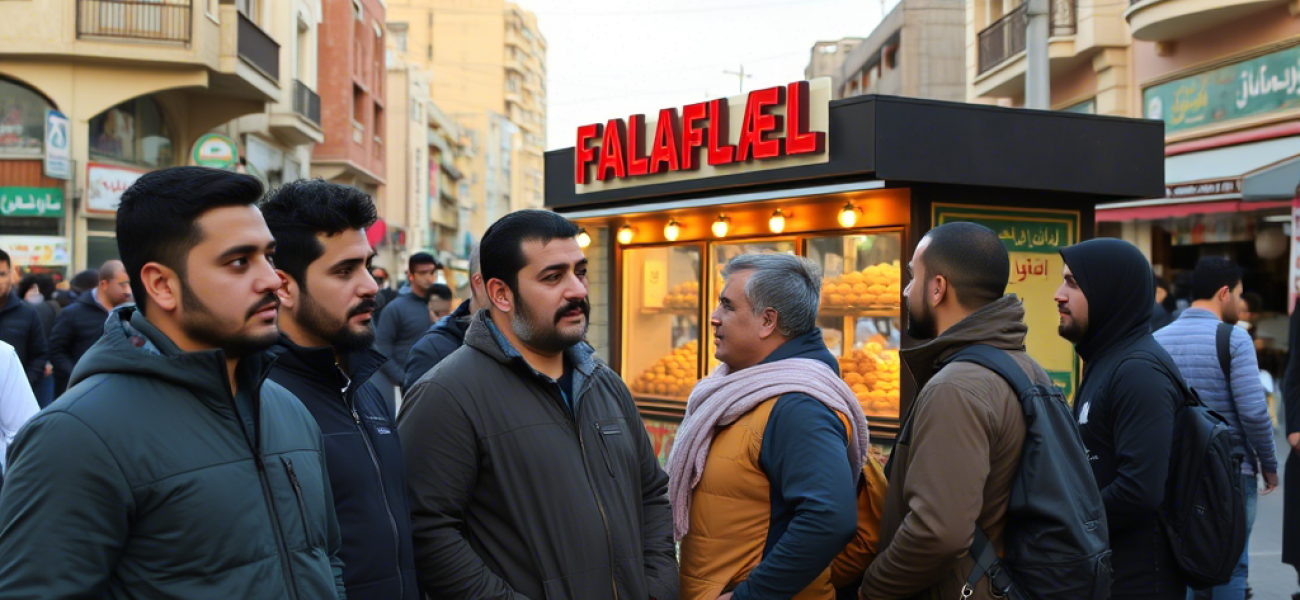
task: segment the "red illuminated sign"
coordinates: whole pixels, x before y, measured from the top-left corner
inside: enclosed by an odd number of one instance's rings
[[[578,127],[575,151],[575,184],[590,184],[593,173],[596,181],[634,178],[676,171],[696,171],[704,164],[714,167],[782,157],[820,154],[826,152],[826,132],[810,131],[809,106],[809,82],[801,81],[784,86],[755,90],[748,95],[738,140],[734,144],[730,142],[728,100],[721,99],[684,106],[680,112],[674,108],[660,110],[652,137],[649,157],[645,155],[646,120],[644,115],[632,115],[626,119],[616,118],[604,124],[591,124]],[[773,109],[784,106],[785,115],[772,114]]]

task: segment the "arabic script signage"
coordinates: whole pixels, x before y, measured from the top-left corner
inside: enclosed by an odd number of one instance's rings
[[[1065,211],[966,206],[949,204],[933,204],[933,226],[954,222],[973,222],[990,228],[998,234],[1009,254],[1011,269],[1007,293],[1016,294],[1023,302],[1029,331],[1026,337],[1026,346],[1030,354],[1050,375],[1054,383],[1070,398],[1079,381],[1077,363],[1072,345],[1058,335],[1059,315],[1054,296],[1063,279],[1064,262],[1058,250],[1077,243],[1081,215],[1076,211]]]
[[[1247,117],[1300,107],[1300,45],[1191,76],[1147,88],[1142,92],[1146,118],[1165,120],[1167,133],[1226,122]]]
[[[121,196],[144,172],[139,170],[96,163],[88,163],[86,201],[88,210],[92,212],[104,212],[109,213],[116,212]]]
[[[64,197],[63,190],[58,188],[0,187],[0,216],[11,217],[64,217]]]

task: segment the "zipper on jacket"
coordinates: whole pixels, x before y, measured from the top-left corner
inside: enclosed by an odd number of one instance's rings
[[[239,404],[235,397],[224,369],[221,369],[221,380],[235,413],[236,424],[250,447],[258,473],[264,500],[271,518],[277,544],[277,548],[281,561],[282,572],[285,579],[287,593],[294,599],[299,598],[294,579],[287,545],[271,491],[271,486],[255,429],[253,437],[250,437],[239,414]],[[255,412],[259,409],[260,402],[249,402]],[[256,423],[257,414],[251,415]]]
[[[402,572],[400,555],[401,549],[401,542],[399,530],[388,500],[385,484],[379,462],[368,433],[363,425],[360,417],[354,407],[348,407],[358,428],[374,467],[387,517],[389,521],[394,540],[395,564],[398,576],[399,594],[398,598],[404,598],[404,576]]]
[[[594,425],[601,441],[602,449],[603,451],[602,456],[610,476],[615,477],[614,471],[608,457],[610,451],[605,434],[600,423],[595,423]]]
[[[291,459],[281,456],[281,461],[286,469],[290,482],[294,490],[300,512],[306,543],[310,546],[312,542],[304,497],[301,485],[294,468]]]
[[[275,530],[277,543],[288,593],[294,598],[299,598],[292,572],[287,545],[277,511],[275,507],[268,475],[259,449],[254,448],[254,458],[262,485],[264,497],[267,501],[267,506],[270,513],[273,526]]]
[[[591,474],[591,469],[587,459],[588,455],[579,419],[584,403],[578,402],[583,390],[575,391],[574,398],[577,408],[577,412],[573,413],[574,429],[577,434],[583,461],[584,473],[587,478],[588,484],[599,512],[606,537],[608,551],[611,562],[610,568],[611,586],[614,600],[618,600],[619,596],[615,574],[616,566],[612,563],[615,559],[614,544],[606,512],[601,501]],[[606,465],[613,476],[612,468],[606,459]],[[558,384],[554,387],[558,391]],[[561,392],[561,402],[563,397]]]

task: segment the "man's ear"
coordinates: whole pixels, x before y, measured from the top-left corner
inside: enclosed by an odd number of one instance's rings
[[[766,339],[776,333],[778,329],[779,314],[774,308],[768,307],[763,310],[760,316],[760,326],[759,335],[760,339]]]
[[[281,285],[275,292],[280,302],[282,308],[292,310],[296,305],[296,300],[299,295],[299,289],[295,281],[282,270],[277,269],[276,272],[281,281]]]
[[[514,299],[514,295],[507,284],[503,281],[499,279],[490,279],[485,285],[489,302],[493,306],[498,310],[502,312],[509,313],[513,310]]]
[[[952,291],[946,277],[941,275],[937,275],[932,278],[933,285],[928,291],[928,299],[933,307],[937,307],[952,295]]]
[[[163,311],[172,312],[181,306],[181,288],[182,284],[178,275],[174,270],[157,262],[148,262],[141,268],[140,281],[148,297],[136,300],[142,304],[150,299]]]

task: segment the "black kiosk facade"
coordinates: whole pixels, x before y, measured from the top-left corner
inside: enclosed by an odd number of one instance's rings
[[[1064,267],[1057,250],[1093,236],[1096,203],[1163,196],[1163,127],[1160,122],[867,95],[830,103],[828,83],[815,80],[752,92],[748,96],[663,110],[653,124],[640,114],[579,128],[576,147],[546,153],[545,205],[582,226],[579,240],[591,262],[591,343],[631,388],[662,461],[666,460],[693,384],[716,368],[708,319],[721,288],[720,268],[734,255],[747,252],[787,252],[809,257],[824,269],[819,326],[868,417],[873,441],[887,454],[916,389],[897,351],[908,346],[902,297],[910,251],[931,227],[954,220],[975,221],[997,230],[1013,259],[1009,290],[1026,301],[1029,351],[1070,395],[1080,376],[1072,347],[1057,335],[1058,317],[1053,295]]]

